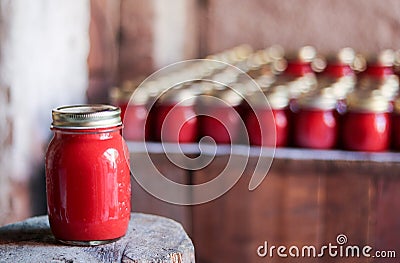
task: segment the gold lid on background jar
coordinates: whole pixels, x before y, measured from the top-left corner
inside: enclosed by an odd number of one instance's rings
[[[149,91],[148,91],[144,89],[139,90],[138,87],[144,79],[145,78],[141,77],[136,79],[123,82],[121,87],[113,87],[110,91],[109,96],[112,103],[118,105],[122,103],[128,103],[131,99],[133,94],[135,93],[133,100],[132,100],[134,104],[139,104],[141,105],[146,103],[148,99],[149,95]]]
[[[303,94],[307,93],[313,90],[317,89],[317,80],[314,73],[310,74],[309,74],[299,77],[292,78],[292,77],[283,76],[277,79],[276,84],[281,84],[285,85],[288,89],[289,93],[289,97],[295,99],[299,97]]]
[[[389,100],[391,100],[395,97],[396,97],[399,90],[399,80],[397,76],[395,75],[391,75],[383,78],[379,78],[367,77],[361,78],[358,82],[357,89],[360,90],[365,90],[369,91],[378,90],[380,91],[382,96],[383,96]]]
[[[63,106],[52,110],[52,117],[53,121],[51,127],[51,128],[74,129],[103,128],[112,127],[122,125],[121,116],[120,118],[121,109],[115,106],[98,104],[91,105],[79,105]]]
[[[289,104],[288,90],[286,86],[282,85],[276,85],[267,90],[263,91],[263,96],[258,92],[254,92],[249,94],[246,99],[251,106],[256,108],[269,107],[266,103],[267,100],[271,109],[281,109],[286,108]]]
[[[338,100],[345,99],[348,93],[352,92],[354,89],[356,80],[355,76],[343,76],[339,78],[327,77],[324,76],[317,79],[318,85],[318,89],[331,88],[331,92],[335,97]]]
[[[267,98],[270,105],[272,109],[281,109],[286,108],[289,104],[289,96],[288,91],[286,86],[281,85],[277,85],[269,89],[266,93]]]
[[[348,95],[347,100],[347,107],[349,111],[362,112],[367,112],[380,113],[389,111],[390,104],[388,100],[382,95],[381,91],[377,90],[356,90]]]
[[[328,63],[338,63],[342,65],[352,65],[356,57],[355,51],[351,48],[350,47],[346,47],[341,49],[334,55],[327,56],[327,59]]]
[[[394,102],[394,111],[396,114],[400,114],[400,97],[399,97],[395,99]]]
[[[208,89],[203,92],[202,96],[198,97],[197,100],[198,104],[199,104],[204,107],[205,106],[211,106],[215,105],[216,101],[215,99],[219,99],[225,102],[227,105],[232,106],[238,106],[241,102],[243,99],[240,91],[236,91],[235,89],[216,83],[208,83]],[[232,85],[236,87],[238,85]]]
[[[169,89],[162,94],[159,99],[159,103],[161,104],[168,105],[172,105],[179,104],[179,106],[190,106],[194,105],[195,101],[195,95],[193,91],[190,87],[184,85],[180,85],[171,89]]]
[[[395,52],[391,49],[385,49],[376,54],[370,55],[367,58],[367,64],[382,66],[386,67],[390,67],[394,65],[395,59]]]
[[[285,54],[285,56],[289,61],[293,61],[308,62],[312,62],[313,60],[316,56],[316,49],[312,46],[304,46],[301,48],[296,52]]]
[[[307,93],[302,96],[298,99],[298,104],[300,108],[307,109],[329,110],[335,109],[336,107],[337,101],[335,95],[334,97],[333,89],[328,87],[329,88],[325,88]]]

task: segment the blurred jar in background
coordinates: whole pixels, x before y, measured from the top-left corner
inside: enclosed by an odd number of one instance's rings
[[[152,115],[154,117],[154,121],[148,120],[155,126],[151,127],[154,131],[154,138],[156,141],[180,143],[189,143],[196,142],[197,138],[198,121],[194,109],[195,97],[190,89],[186,88],[175,87],[175,88],[167,90],[159,99],[156,103],[157,105],[157,109],[156,114]]]
[[[400,149],[400,98],[397,98],[394,103],[394,109],[392,117],[392,148],[395,150],[399,151]]]
[[[305,46],[300,48],[297,53],[287,54],[285,56],[287,60],[287,66],[281,75],[277,76],[276,85],[281,84],[285,85],[288,89],[289,93],[289,107],[290,109],[288,118],[290,123],[293,123],[295,120],[295,116],[299,109],[297,99],[304,94],[307,93],[316,88],[316,76],[312,68],[312,63],[316,56],[316,51],[314,47],[310,46]],[[294,143],[293,139],[295,135],[292,128],[289,132],[289,145],[293,145]]]
[[[329,149],[333,148],[337,145],[338,137],[338,115],[336,109],[336,100],[332,92],[331,88],[326,88],[313,92],[312,92],[303,96],[298,100],[299,110],[296,114],[294,120],[295,124],[294,129],[294,142],[296,146],[307,148],[322,149]]]
[[[298,50],[298,52],[291,54],[286,54],[285,56],[287,60],[287,66],[283,73],[284,75],[294,77],[301,77],[310,74],[314,74],[314,72],[311,65],[312,62],[316,56],[316,51],[314,47],[310,46],[304,46]]]
[[[142,88],[137,88],[138,82],[134,82],[128,81],[123,83],[122,88],[112,88],[110,95],[112,104],[121,108],[121,118],[124,124],[123,135],[126,140],[135,141],[143,141],[146,137],[145,132],[145,128],[146,120],[148,112],[147,108],[147,104],[149,97],[148,91]]]
[[[288,117],[288,110],[289,100],[286,86],[279,85],[272,87],[267,91],[264,92],[265,96],[264,98],[257,93],[254,93],[248,97],[248,99],[253,108],[249,113],[246,120],[246,126],[250,143],[253,145],[273,147],[275,143],[275,147],[283,147],[287,145],[288,139],[289,124]],[[267,98],[269,105],[264,102]]]
[[[324,76],[339,79],[346,76],[350,76],[355,77],[355,73],[351,67],[354,62],[355,58],[355,51],[351,48],[348,47],[340,49],[338,53],[333,56],[326,56],[326,67],[322,70],[321,75]]]
[[[380,91],[376,90],[372,91],[364,90],[359,90],[349,94],[348,99],[347,98],[348,112],[343,116],[342,129],[342,135],[343,147],[348,150],[363,151],[384,151],[388,149],[390,141],[390,130],[389,103],[381,93]]]
[[[211,137],[217,144],[225,144],[236,143],[240,140],[241,129],[243,122],[240,113],[240,106],[242,99],[241,95],[231,88],[215,83],[209,83],[204,86],[208,86],[203,94],[197,98],[197,112],[199,120],[199,138],[207,136]]]
[[[367,58],[367,66],[365,70],[361,73],[361,77],[367,77],[382,78],[394,75],[394,69],[395,55],[394,51],[390,49],[385,49],[387,50],[383,50],[377,54],[376,55],[372,55]]]

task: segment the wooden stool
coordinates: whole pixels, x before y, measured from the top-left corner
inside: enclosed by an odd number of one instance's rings
[[[194,248],[190,239],[180,224],[170,219],[158,216],[136,213],[132,213],[128,230],[126,235],[117,241],[109,244],[90,247],[68,246],[57,242],[51,232],[49,225],[47,216],[34,217],[21,222],[14,223],[0,228],[0,262],[95,262],[157,262],[184,263],[195,262],[194,255]]]

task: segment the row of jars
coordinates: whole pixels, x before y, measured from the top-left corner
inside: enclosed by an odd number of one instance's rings
[[[285,54],[281,48],[275,46],[254,52],[247,46],[241,46],[208,57],[211,62],[195,64],[155,80],[149,81],[136,90],[128,106],[126,98],[132,94],[133,87],[126,87],[113,90],[114,102],[120,106],[125,114],[124,123],[124,135],[127,140],[151,140],[156,141],[189,143],[208,137],[221,144],[232,143],[249,143],[253,145],[285,147],[292,146],[320,149],[339,148],[362,151],[383,151],[391,148],[400,149],[400,100],[396,98],[399,86],[398,78],[394,72],[395,64],[394,51],[385,50],[374,56],[364,57],[357,56],[351,48],[344,48],[335,55],[324,58],[318,57],[314,48],[307,46],[292,54]],[[194,79],[186,82],[179,81],[179,77]],[[174,82],[180,84],[170,88]],[[212,62],[214,59],[225,63]]]

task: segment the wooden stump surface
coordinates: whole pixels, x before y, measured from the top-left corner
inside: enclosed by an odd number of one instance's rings
[[[0,262],[66,262],[70,263],[75,262],[136,262],[140,263],[155,262],[187,263],[195,261],[194,256],[194,248],[190,239],[180,224],[170,219],[158,216],[136,213],[131,213],[131,219],[127,233],[124,237],[113,243],[103,245],[88,247],[72,246],[64,245],[56,241],[50,230],[47,216],[34,217],[24,221],[4,226],[0,228]]]

